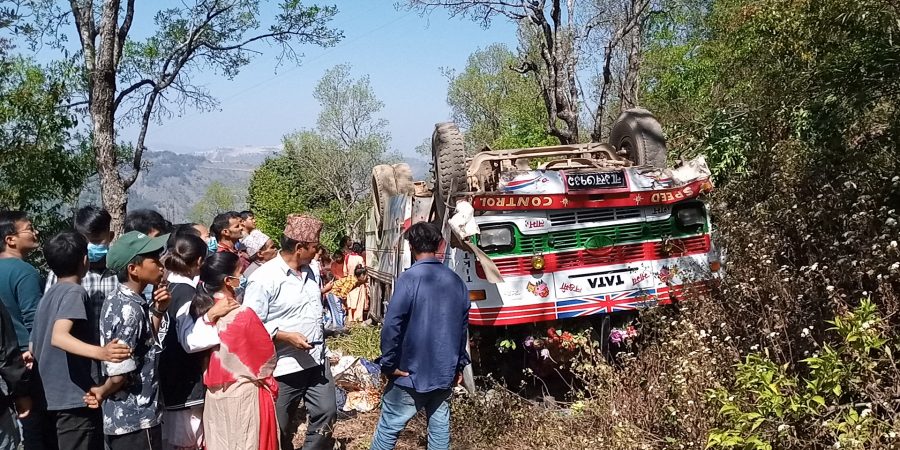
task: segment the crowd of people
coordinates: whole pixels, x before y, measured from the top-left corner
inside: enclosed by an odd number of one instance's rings
[[[0,405],[0,450],[17,448],[20,438],[26,450],[63,449],[292,450],[296,416],[301,400],[309,418],[303,449],[331,449],[337,413],[335,390],[325,339],[330,325],[364,321],[369,304],[363,246],[344,237],[332,258],[320,242],[322,221],[303,215],[290,215],[277,242],[258,229],[252,211],[217,214],[209,228],[201,224],[172,225],[152,209],[132,211],[126,217],[124,235],[114,236],[108,211],[89,205],[76,212],[73,227],[44,241],[41,249],[48,273],[42,290],[40,272],[25,259],[40,247],[39,234],[25,212],[0,211],[0,377],[4,405]],[[468,361],[465,344],[469,300],[463,281],[434,258],[441,236],[432,224],[416,224],[407,232],[416,263],[398,279],[382,332],[382,370],[389,380],[372,449],[392,449],[402,428],[418,409],[425,409],[429,419],[429,449],[449,448],[449,393]]]

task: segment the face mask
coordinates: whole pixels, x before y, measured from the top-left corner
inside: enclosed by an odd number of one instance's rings
[[[218,243],[216,238],[212,236],[210,236],[207,242],[207,247],[209,252],[216,252],[218,248]]]
[[[231,286],[234,290],[235,296],[238,301],[241,302],[244,294],[247,283],[247,279],[243,274],[239,278],[238,286]]]
[[[100,261],[105,258],[108,252],[109,246],[105,244],[100,244],[88,243],[87,252],[88,250],[88,258],[90,262],[95,263]]]

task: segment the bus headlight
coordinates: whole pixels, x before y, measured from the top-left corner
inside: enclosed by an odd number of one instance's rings
[[[496,250],[509,248],[513,247],[514,243],[513,233],[511,227],[498,227],[492,228],[482,227],[479,237],[479,246],[482,248]]]
[[[675,216],[676,224],[683,229],[689,229],[698,227],[704,225],[706,221],[705,211],[701,205],[688,205],[678,209],[674,212]]]

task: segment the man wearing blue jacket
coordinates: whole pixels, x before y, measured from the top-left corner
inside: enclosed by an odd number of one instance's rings
[[[435,256],[442,239],[438,227],[430,223],[416,223],[405,232],[416,262],[396,280],[393,295],[388,307],[381,336],[381,356],[378,361],[383,371],[390,379],[383,396],[381,414],[370,450],[392,450],[402,430],[419,409],[425,409],[428,421],[428,450],[449,450],[450,440],[450,400],[453,386],[461,381],[463,368],[470,363],[466,347],[469,307],[468,289],[456,273],[441,263]]]

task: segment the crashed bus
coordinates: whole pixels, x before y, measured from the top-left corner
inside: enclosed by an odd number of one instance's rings
[[[626,110],[611,127],[610,142],[505,150],[485,150],[467,157],[459,129],[452,123],[437,124],[432,139],[434,163],[434,186],[430,189],[425,182],[413,182],[406,164],[377,166],[373,172],[373,203],[367,225],[367,262],[370,274],[373,314],[390,299],[394,279],[413,263],[402,232],[416,221],[432,221],[441,226],[448,244],[442,253],[444,262],[466,282],[471,300],[470,336],[500,335],[517,326],[541,322],[586,319],[594,323],[603,343],[616,323],[634,317],[639,310],[678,300],[690,292],[702,293],[721,266],[711,238],[711,221],[702,197],[713,189],[711,174],[702,157],[666,168],[666,149],[660,126],[647,110]],[[473,348],[475,365],[479,351]],[[472,387],[469,371],[466,387]]]

